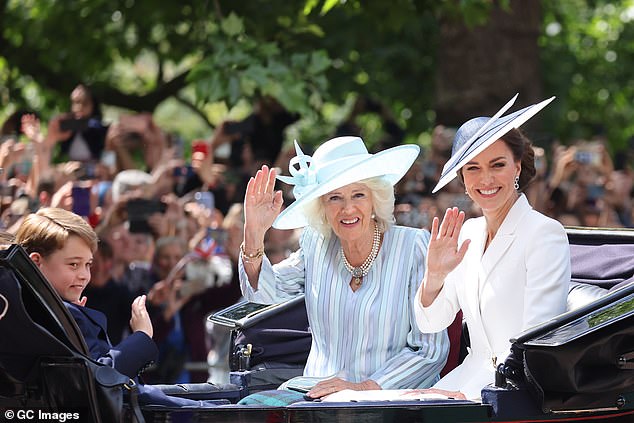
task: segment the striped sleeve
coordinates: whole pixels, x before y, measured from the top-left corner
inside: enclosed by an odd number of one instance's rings
[[[417,300],[416,293],[421,283],[425,270],[425,256],[429,239],[429,233],[425,231],[415,231],[416,235],[413,241],[415,245],[413,265],[413,271],[409,274],[408,297],[409,310],[407,314],[409,321],[409,332],[407,336],[407,345],[374,372],[370,377],[384,389],[424,388],[429,387],[439,380],[439,375],[446,362],[449,350],[449,339],[445,330],[430,334],[423,334],[418,328],[416,323],[415,306]]]
[[[304,257],[302,247],[280,263],[272,265],[266,255],[263,258],[261,269],[258,282],[258,289],[254,291],[249,282],[241,257],[238,264],[240,284],[243,296],[250,301],[266,304],[271,304],[283,302],[303,293],[305,282]]]

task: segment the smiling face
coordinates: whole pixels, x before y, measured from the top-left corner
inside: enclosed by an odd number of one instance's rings
[[[498,140],[466,164],[461,169],[465,186],[468,194],[471,198],[482,210],[485,215],[508,211],[514,203],[518,194],[514,187],[515,177],[520,175],[521,166],[519,161],[515,161],[511,150],[503,140]]]
[[[67,240],[63,248],[56,250],[46,258],[35,252],[30,254],[31,258],[61,297],[68,302],[78,302],[84,289],[90,280],[91,274],[90,269],[93,259],[93,255],[90,247],[79,236],[71,235]]]
[[[353,242],[372,238],[374,229],[372,192],[366,185],[359,183],[353,183],[332,191],[322,196],[321,200],[325,210],[326,218],[336,235],[344,242]]]

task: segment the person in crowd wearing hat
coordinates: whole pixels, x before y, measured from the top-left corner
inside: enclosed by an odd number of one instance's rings
[[[265,165],[249,181],[244,201],[245,221],[239,273],[243,295],[249,300],[264,303],[278,303],[304,293],[312,339],[311,349],[304,371],[304,376],[323,378],[306,394],[314,399],[345,389],[366,390],[415,388],[429,387],[436,382],[447,358],[449,342],[445,331],[425,335],[417,328],[414,313],[415,294],[424,274],[429,231],[393,225],[394,185],[408,170],[419,154],[419,147],[414,145],[397,146],[371,155],[360,137],[339,137],[327,141],[317,149],[312,157],[303,154],[296,142],[296,155],[290,162],[289,170],[292,176],[279,176]],[[305,227],[299,242],[300,248],[280,263],[272,266],[263,249],[265,233],[272,226],[278,230]],[[294,186],[295,202],[280,213],[283,201],[281,191],[274,191],[275,177]]]
[[[517,95],[492,118],[480,117],[468,121],[460,127],[454,139],[451,157],[445,165],[434,193],[458,176],[463,183],[469,196],[482,211],[483,216],[465,221],[465,214],[456,207],[447,209],[441,224],[437,217],[433,219],[424,278],[417,294],[416,317],[418,325],[423,332],[432,333],[442,330],[450,324],[458,311],[462,310],[469,332],[471,348],[463,363],[441,379],[434,388],[460,392],[470,399],[479,399],[482,388],[493,382],[497,364],[503,363],[510,351],[509,339],[530,327],[565,312],[569,281],[571,277],[569,247],[562,224],[535,211],[522,192],[535,176],[534,151],[529,140],[517,128],[548,104],[554,97],[501,117],[516,99]]]

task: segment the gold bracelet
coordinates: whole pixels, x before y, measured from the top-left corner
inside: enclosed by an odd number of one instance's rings
[[[257,249],[255,253],[251,254],[246,253],[243,242],[240,246],[240,253],[244,262],[247,263],[251,263],[255,261],[257,259],[261,259],[264,254],[264,247]]]

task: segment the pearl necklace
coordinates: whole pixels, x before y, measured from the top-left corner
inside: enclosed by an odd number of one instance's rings
[[[342,245],[341,248],[341,256],[342,256],[344,265],[348,271],[352,274],[353,280],[353,284],[358,288],[362,282],[362,278],[366,276],[378,254],[379,248],[380,246],[381,234],[376,223],[375,224],[372,247],[371,252],[361,266],[357,267],[353,267],[348,261],[346,257]]]

